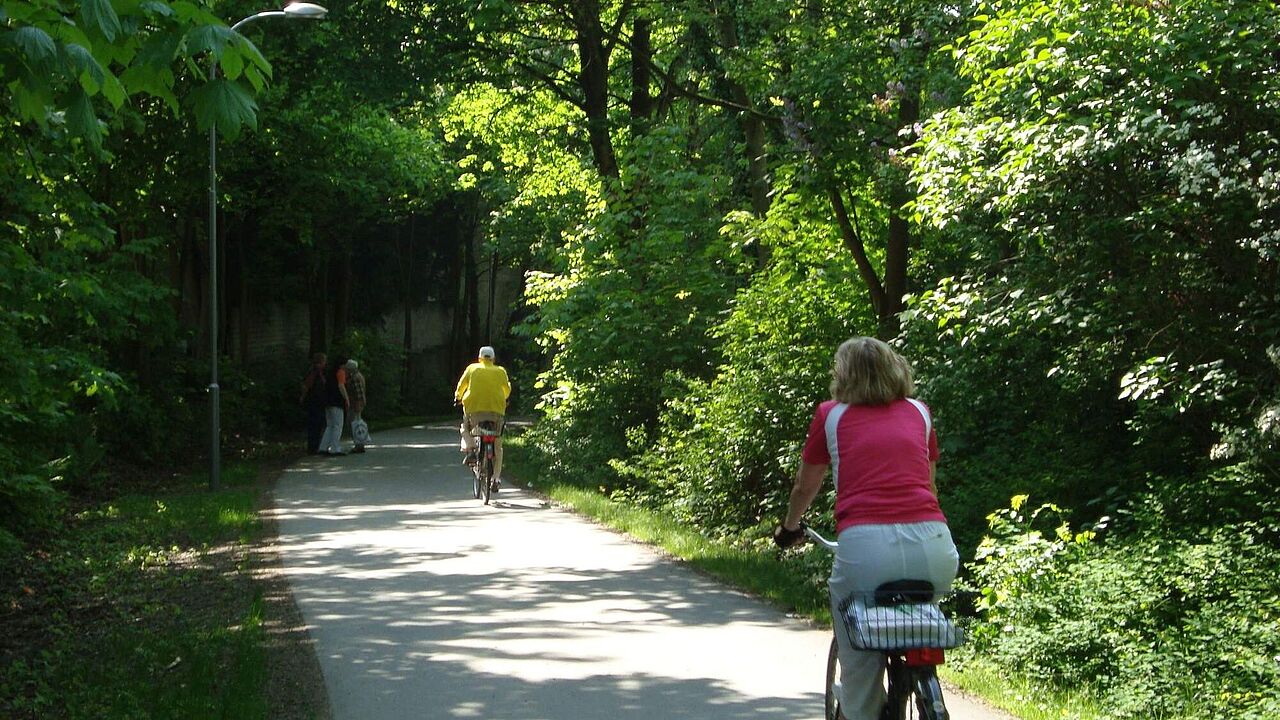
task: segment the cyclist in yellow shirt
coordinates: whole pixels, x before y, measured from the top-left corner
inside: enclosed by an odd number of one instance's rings
[[[494,421],[498,430],[502,430],[507,401],[512,390],[505,369],[495,363],[495,349],[489,345],[479,349],[478,360],[467,367],[458,382],[455,392],[455,402],[462,403],[464,415],[461,427],[461,450],[467,454],[464,463],[474,462],[477,441],[471,430],[483,421]],[[495,441],[494,477],[500,483],[503,453],[501,437]]]

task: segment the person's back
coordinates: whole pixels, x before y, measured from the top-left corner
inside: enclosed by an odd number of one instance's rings
[[[460,382],[457,397],[466,412],[486,412],[504,414],[510,391],[509,379],[504,368],[490,360],[483,359],[468,366]]]

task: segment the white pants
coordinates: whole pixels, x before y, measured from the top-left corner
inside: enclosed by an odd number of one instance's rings
[[[477,447],[478,441],[472,431],[483,421],[494,421],[499,429],[503,428],[504,415],[498,413],[486,412],[464,413],[463,421],[460,427],[461,440],[460,449],[464,452],[470,452]],[[503,451],[502,440],[499,436],[495,441],[495,452],[493,473],[496,480],[501,478]]]
[[[341,452],[341,438],[344,421],[344,407],[327,406],[325,409],[326,427],[319,444],[318,451],[322,453],[327,452]]]
[[[947,525],[941,521],[904,524],[856,525],[845,529],[838,537],[839,546],[829,582],[832,611],[840,661],[842,690],[841,709],[847,720],[877,720],[887,697],[884,690],[885,654],[854,650],[839,616],[839,602],[854,592],[872,592],[883,583],[905,579],[929,580],[935,588],[935,601],[949,591],[958,569],[958,554]]]

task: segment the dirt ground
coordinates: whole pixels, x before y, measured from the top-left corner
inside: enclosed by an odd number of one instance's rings
[[[268,717],[274,720],[331,720],[330,704],[324,680],[315,649],[282,568],[277,539],[276,523],[269,512],[272,494],[268,492],[263,495],[266,504],[260,511],[264,531],[253,553],[253,574],[263,592],[264,624],[267,635]],[[271,479],[272,485],[280,471],[276,471]]]

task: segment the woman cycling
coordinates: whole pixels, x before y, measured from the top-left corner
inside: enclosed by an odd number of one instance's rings
[[[914,388],[909,364],[886,344],[873,338],[855,337],[843,343],[835,353],[831,387],[832,400],[819,404],[809,430],[785,519],[773,535],[779,546],[788,547],[804,540],[800,521],[821,488],[828,465],[836,482],[835,518],[839,544],[829,583],[833,616],[838,616],[837,603],[857,592],[873,592],[881,583],[908,578],[931,581],[938,599],[950,589],[958,568],[958,555],[936,496],[934,473],[939,450],[925,404],[908,398]],[[841,709],[846,720],[878,720],[885,698],[883,687],[884,653],[853,650],[842,623],[836,622],[842,685]]]

